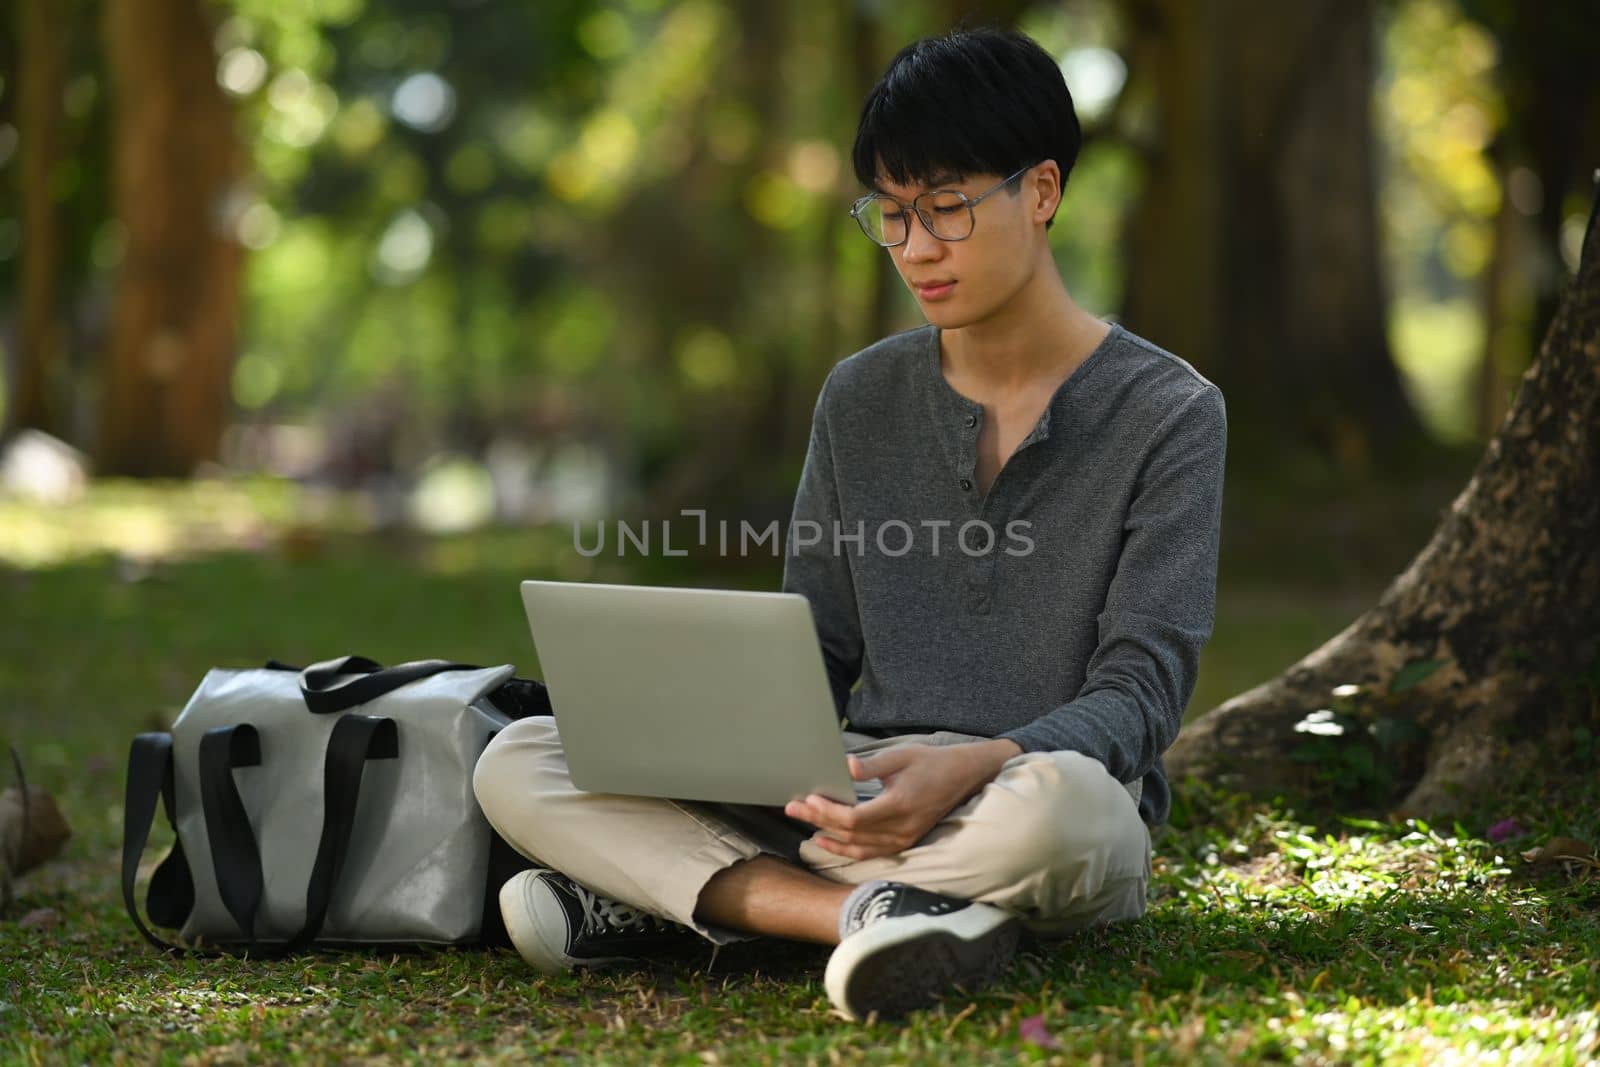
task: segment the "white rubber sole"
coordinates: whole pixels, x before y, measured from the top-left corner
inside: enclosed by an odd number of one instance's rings
[[[972,990],[1003,974],[1014,957],[1022,924],[1016,916],[988,905],[976,904],[945,916],[910,915],[880,920],[846,938],[831,954],[825,973],[825,987],[832,1004],[851,1019],[860,1020],[875,1011],[880,1018],[892,1018],[931,1004],[951,986],[960,984]]]
[[[532,869],[519,872],[505,882],[498,895],[500,909],[509,938],[521,957],[541,973],[554,975],[570,971],[577,961],[565,953],[564,948],[568,935],[568,922],[565,911],[551,889],[539,877],[541,870]]]

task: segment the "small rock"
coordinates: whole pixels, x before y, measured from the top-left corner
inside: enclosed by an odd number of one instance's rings
[[[60,925],[60,915],[54,908],[37,908],[27,913],[19,922],[19,927],[27,929],[50,929]]]
[[[19,432],[0,455],[0,491],[42,503],[65,504],[80,499],[87,489],[90,465],[86,454],[59,439],[35,429],[26,429]]]

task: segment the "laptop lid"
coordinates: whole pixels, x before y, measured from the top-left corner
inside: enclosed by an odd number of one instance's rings
[[[521,584],[524,604],[574,785],[584,790],[741,804],[781,805],[814,792],[848,804],[857,799],[808,601],[801,594],[528,580]]]

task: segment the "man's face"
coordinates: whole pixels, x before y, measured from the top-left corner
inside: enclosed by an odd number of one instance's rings
[[[1008,302],[1024,285],[1033,271],[1034,233],[1027,209],[1030,197],[1016,194],[1016,185],[1027,180],[1026,174],[1009,188],[999,189],[974,206],[974,226],[969,238],[955,242],[935,238],[916,214],[907,210],[908,237],[903,244],[887,249],[900,275],[912,292],[929,322],[949,330],[983,321]],[[909,205],[916,196],[927,191],[955,189],[975,200],[1007,176],[996,174],[956,175],[945,173],[919,184],[899,185],[881,177],[876,189]]]

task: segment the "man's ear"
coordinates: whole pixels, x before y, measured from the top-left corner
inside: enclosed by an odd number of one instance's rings
[[[1060,168],[1054,159],[1048,159],[1035,166],[1027,180],[1030,188],[1035,194],[1036,198],[1033,209],[1033,217],[1035,221],[1042,224],[1050,219],[1056,213],[1061,196]]]

